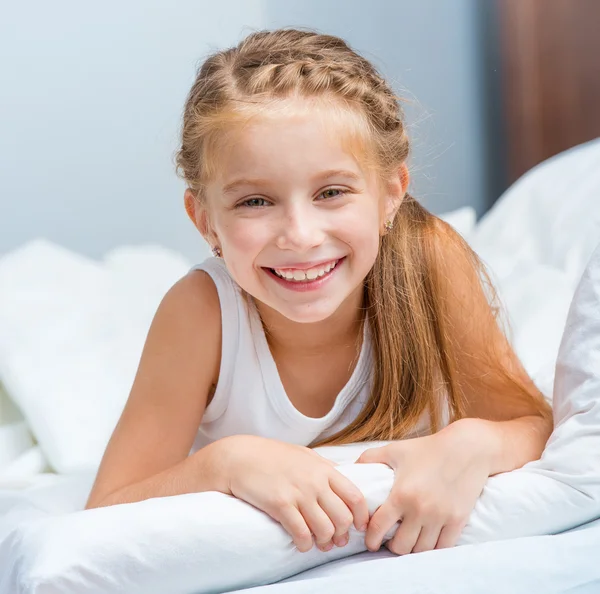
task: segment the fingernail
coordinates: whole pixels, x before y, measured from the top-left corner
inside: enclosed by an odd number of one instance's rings
[[[359,528],[360,533],[361,532],[366,532],[368,525],[369,524],[366,524]]]
[[[346,546],[348,543],[349,539],[348,535],[346,535],[344,536],[338,540],[337,546],[341,548],[342,547]]]
[[[330,551],[333,547],[334,546],[333,543],[330,542],[321,549],[325,552],[326,552]]]

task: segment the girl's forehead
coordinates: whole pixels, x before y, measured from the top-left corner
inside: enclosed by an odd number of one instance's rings
[[[297,159],[309,167],[313,164],[325,169],[345,161],[347,167],[351,163],[357,174],[370,178],[369,158],[372,153],[365,124],[359,114],[338,102],[295,98],[268,102],[250,109],[244,107],[244,113],[239,113],[229,120],[229,126],[222,132],[218,151],[221,165],[215,173],[217,178],[228,177],[231,169],[248,169],[253,167],[278,163],[284,165]]]

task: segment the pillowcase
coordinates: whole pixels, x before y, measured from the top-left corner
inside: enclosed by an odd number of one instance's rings
[[[21,410],[52,467],[62,474],[96,469],[128,396],[151,320],[161,299],[172,284],[189,270],[189,264],[180,257],[162,248],[122,248],[107,255],[105,263],[97,262],[43,240],[36,240],[0,258],[0,377],[12,399]]]
[[[124,591],[130,594],[180,594],[218,592],[277,581],[317,565],[366,550],[363,534],[351,528],[349,545],[324,553],[315,548],[307,553],[299,553],[282,527],[263,512],[240,500],[216,492],[174,496],[44,518],[20,524],[0,546],[0,557],[9,560],[8,569],[0,578],[0,594],[40,591],[45,588],[65,594],[95,594]],[[540,460],[529,463],[519,470],[490,477],[461,536],[460,544],[556,533],[576,527],[600,517],[600,317],[600,246],[582,279],[571,306],[559,353],[553,402],[555,429]],[[395,478],[391,469],[383,464],[351,464],[366,449],[386,442],[317,448],[318,453],[339,463],[338,470],[354,482],[365,495],[371,514],[387,498]],[[385,537],[393,536],[395,526]]]

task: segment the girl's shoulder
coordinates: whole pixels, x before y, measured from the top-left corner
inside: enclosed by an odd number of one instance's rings
[[[151,323],[129,397],[103,457],[93,491],[93,501],[99,501],[126,485],[161,472],[187,456],[205,414],[220,363],[220,343],[219,302],[215,286],[208,274],[194,271],[187,274],[172,286],[163,298]]]
[[[157,331],[169,337],[171,342],[181,355],[195,355],[198,360],[203,362],[202,367],[211,370],[211,384],[217,379],[220,362],[222,328],[221,327],[221,307],[216,284],[210,274],[203,270],[194,268],[174,284],[165,295],[158,309],[153,323]]]
[[[206,406],[211,403],[219,378],[221,366],[223,333],[219,281],[208,271],[195,266],[188,273],[175,283],[165,296],[157,314],[164,308],[162,327],[169,327],[168,333],[175,333],[173,340],[180,355],[195,361],[195,374],[188,376],[208,387]]]

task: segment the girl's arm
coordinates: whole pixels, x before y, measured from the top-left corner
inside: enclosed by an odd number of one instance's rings
[[[489,476],[517,469],[529,462],[539,459],[552,430],[552,423],[542,416],[531,415],[518,417],[507,421],[493,421],[477,418],[464,418],[449,425],[439,432],[440,436],[450,436],[459,432],[463,441],[466,436],[471,436],[473,447],[487,451],[489,462]]]
[[[206,491],[218,491],[245,501],[269,515],[288,531],[300,551],[310,551],[314,542],[322,550],[330,550],[334,546],[346,546],[351,523],[357,530],[369,521],[368,506],[360,490],[336,469],[334,464],[308,448],[252,435],[233,435],[213,442],[190,456],[189,452],[204,413],[210,389],[218,380],[221,348],[221,318],[217,292],[210,277],[203,272],[193,272],[176,284],[164,298],[153,321],[130,396],[104,455],[96,481],[86,507],[91,508],[139,501],[150,498]]]
[[[221,340],[220,309],[217,291],[208,274],[195,270],[177,282],[164,297],[151,325],[131,392],[121,417],[108,444],[87,504],[87,508],[137,501],[152,497],[211,490],[214,480],[208,449],[204,448],[192,456],[188,456],[204,413],[211,385],[216,383],[220,364]]]

